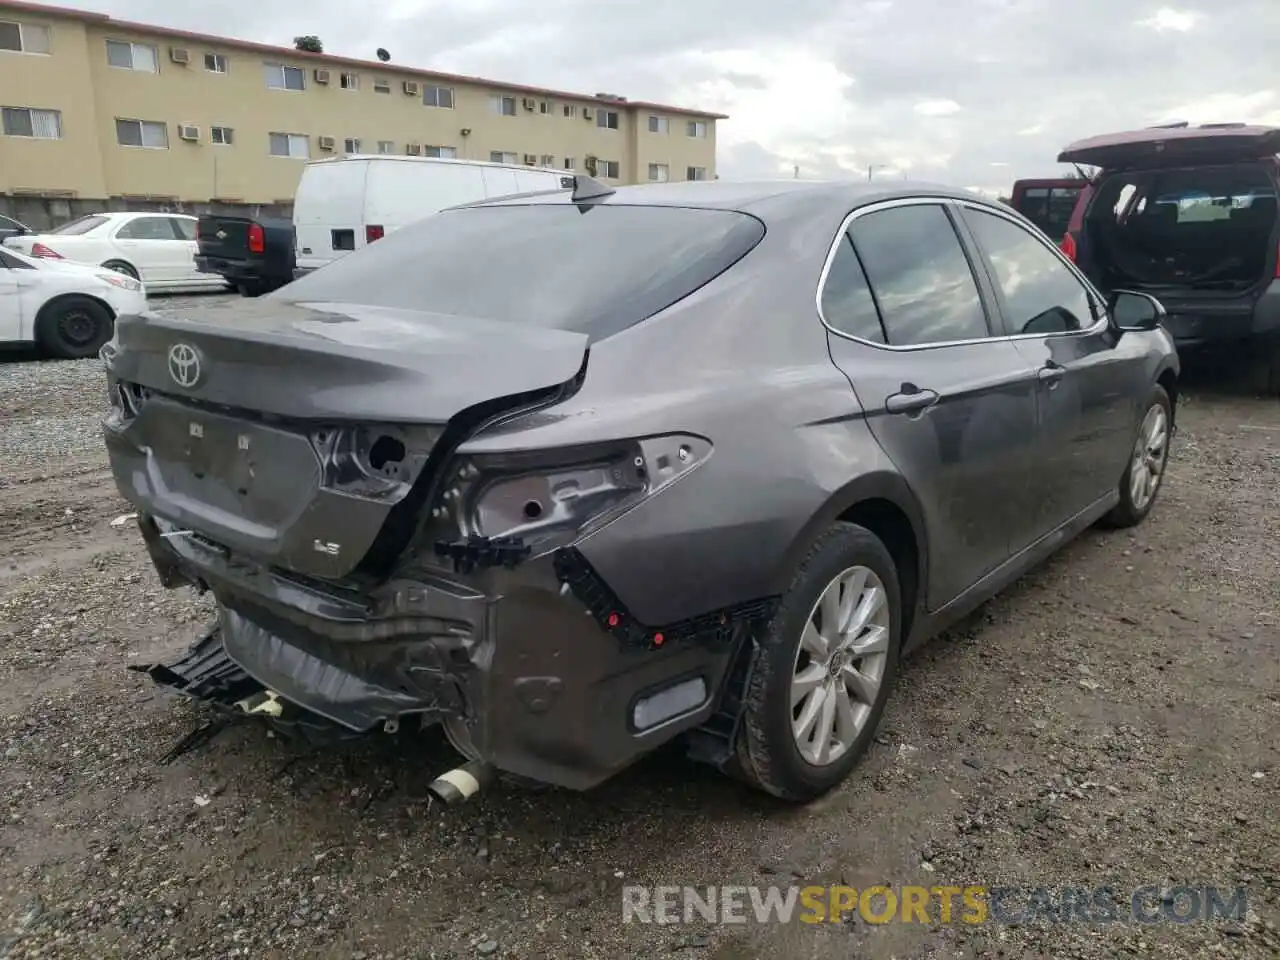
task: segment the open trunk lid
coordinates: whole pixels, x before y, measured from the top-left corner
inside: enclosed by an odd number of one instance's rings
[[[349,575],[367,551],[392,508],[409,494],[446,422],[478,403],[556,388],[575,379],[585,361],[588,339],[579,333],[477,319],[353,305],[295,304],[263,300],[233,311],[206,306],[186,315],[152,313],[122,318],[104,356],[115,395],[106,430],[113,471],[122,494],[141,510],[213,544],[307,576],[336,579]]]
[[[1227,163],[1265,158],[1280,153],[1280,128],[1239,124],[1210,124],[1197,127],[1166,127],[1121,132],[1096,136],[1070,144],[1058,156],[1058,162],[1084,164],[1112,170],[1203,163]]]

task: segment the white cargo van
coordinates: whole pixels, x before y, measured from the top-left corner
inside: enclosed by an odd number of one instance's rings
[[[377,155],[354,155],[307,162],[294,199],[293,220],[295,235],[296,274],[316,269],[391,232],[454,205],[506,195],[572,188],[572,172],[477,161]]]

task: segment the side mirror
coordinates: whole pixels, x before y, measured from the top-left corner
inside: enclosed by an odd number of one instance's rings
[[[1113,325],[1121,331],[1128,330],[1146,331],[1153,330],[1160,326],[1166,315],[1165,309],[1158,299],[1148,294],[1136,291],[1124,290],[1116,290],[1109,296],[1108,309]]]

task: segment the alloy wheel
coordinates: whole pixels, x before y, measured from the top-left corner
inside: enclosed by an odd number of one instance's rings
[[[1130,497],[1135,508],[1140,511],[1146,509],[1155,495],[1163,476],[1166,459],[1168,436],[1168,417],[1162,404],[1155,404],[1147,412],[1140,426],[1131,461],[1130,478]]]
[[[834,763],[851,748],[866,725],[885,676],[890,639],[891,617],[886,589],[876,573],[863,565],[845,569],[827,585],[812,609],[803,630],[793,670],[790,695],[793,734],[802,758],[816,767]]]

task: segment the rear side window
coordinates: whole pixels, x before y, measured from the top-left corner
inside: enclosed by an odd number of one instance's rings
[[[847,232],[842,235],[829,269],[822,292],[821,305],[823,318],[832,329],[849,336],[878,343],[886,343],[884,332],[870,287]]]
[[[447,210],[391,233],[384,238],[295,281],[271,296],[290,302],[352,303],[474,317],[583,332],[596,341],[632,326],[698,290],[752,250],[764,235],[764,226],[752,216],[727,210],[601,204],[582,207],[567,203],[479,206]]]
[[[987,338],[990,334],[976,281],[951,221],[939,204],[919,204],[877,211],[854,219],[849,231],[880,310],[888,344],[898,346],[915,346]]]

